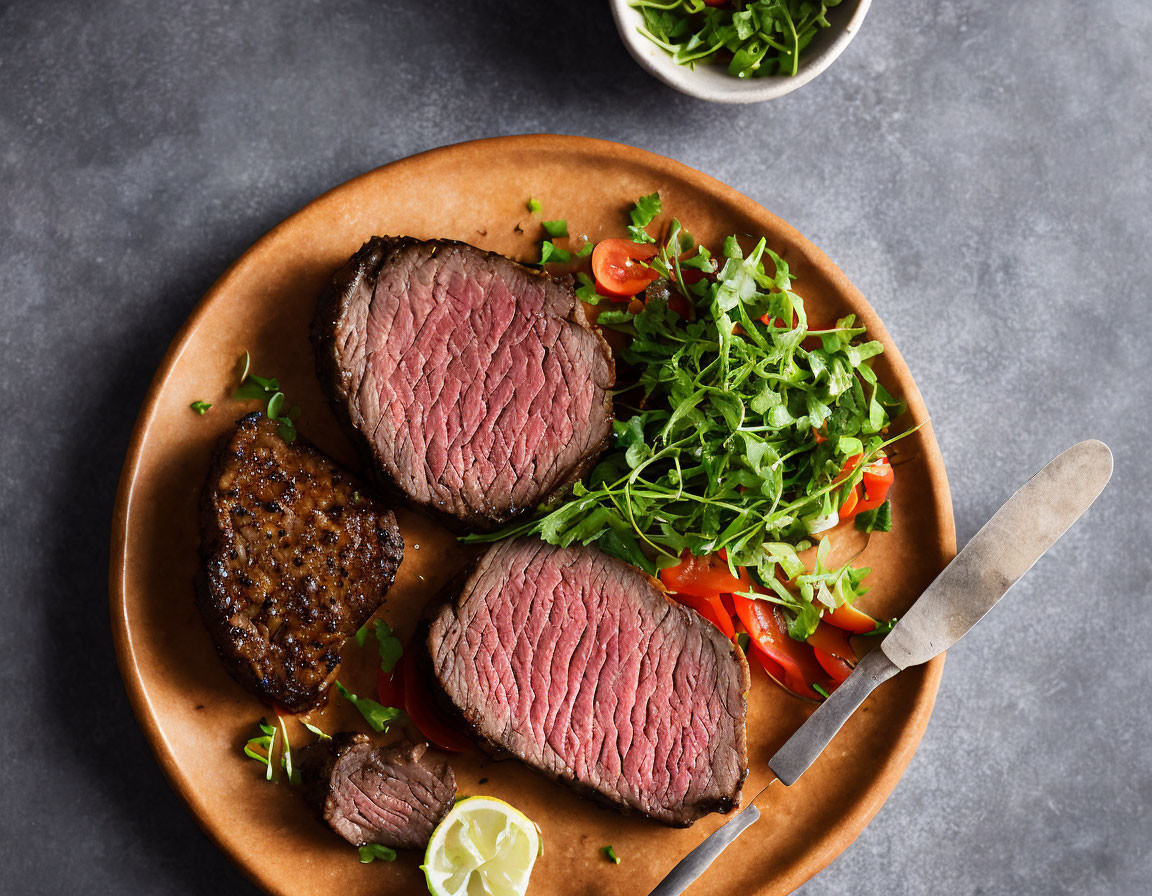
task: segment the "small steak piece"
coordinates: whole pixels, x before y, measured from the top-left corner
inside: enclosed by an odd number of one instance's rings
[[[202,496],[201,568],[196,601],[222,660],[235,678],[264,700],[295,714],[321,704],[341,662],[340,648],[378,609],[392,583],[403,554],[403,543],[392,512],[367,496],[362,484],[300,438],[290,445],[279,436],[277,423],[256,412],[240,419],[234,432],[222,440]]]
[[[437,513],[456,528],[493,529],[569,486],[587,470],[606,446],[611,427],[614,366],[607,344],[589,322],[572,286],[500,256],[458,241],[374,237],[338,272],[319,305],[312,333],[319,377],[335,409],[382,480],[419,507]]]
[[[745,720],[749,673],[743,654],[714,627],[693,611],[671,601],[644,572],[590,547],[557,548],[530,538],[499,542],[482,557],[456,602],[442,608],[433,620],[426,640],[435,675],[445,696],[486,745],[511,755],[584,793],[673,826],[686,826],[711,811],[727,812],[738,805],[747,769]]]
[[[301,753],[300,765],[305,798],[336,833],[354,845],[379,844],[398,849],[419,849],[425,846],[436,826],[452,807],[456,794],[455,776],[443,755],[409,743],[383,747],[374,746],[365,734],[336,734],[330,742],[317,742]]]

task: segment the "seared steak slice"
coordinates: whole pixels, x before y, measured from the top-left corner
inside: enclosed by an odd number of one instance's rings
[[[424,745],[403,744],[386,747],[373,746],[364,734],[338,734],[329,742],[317,742],[301,753],[301,773],[305,797],[335,832],[354,845],[379,844],[399,849],[419,849],[424,847],[436,826],[452,807],[456,794],[455,777],[444,756],[427,750]]]
[[[445,695],[484,742],[584,792],[674,826],[686,826],[710,811],[726,812],[738,805],[747,768],[745,722],[749,671],[742,655],[718,630],[693,611],[670,601],[646,574],[593,548],[557,548],[533,539],[517,539],[496,544],[481,559],[456,602],[441,609],[430,626],[427,643],[436,677]]]
[[[366,495],[363,485],[302,439],[288,445],[278,434],[278,424],[255,412],[238,421],[236,430],[222,441],[202,496],[202,568],[196,600],[220,656],[234,677],[258,696],[292,713],[308,710],[321,702],[337,671],[342,643],[362,626],[381,605],[402,558],[403,543],[392,512]]]
[[[577,480],[603,450],[610,432],[614,367],[607,345],[589,322],[571,286],[505,258],[457,241],[374,237],[339,271],[320,303],[312,334],[319,376],[334,407],[381,478],[418,506],[444,515],[450,524],[478,529],[493,529]]]

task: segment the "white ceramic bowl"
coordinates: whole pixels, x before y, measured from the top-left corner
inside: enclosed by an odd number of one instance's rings
[[[847,0],[828,10],[827,17],[832,27],[820,30],[801,56],[796,76],[778,76],[742,79],[729,75],[725,67],[717,65],[696,65],[694,69],[675,63],[669,54],[638,31],[642,21],[640,13],[625,0],[611,0],[613,15],[622,40],[631,55],[649,73],[680,92],[705,100],[724,103],[752,103],[773,99],[787,94],[809,82],[830,66],[849,44],[859,29],[870,6],[871,0]]]

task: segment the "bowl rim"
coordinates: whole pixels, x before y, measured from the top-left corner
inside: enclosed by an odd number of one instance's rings
[[[857,34],[870,7],[872,0],[857,0],[856,8],[828,45],[815,55],[802,60],[796,75],[788,77],[773,76],[768,78],[740,79],[723,73],[723,79],[713,77],[712,66],[700,66],[694,69],[673,62],[670,56],[638,31],[639,12],[626,0],[611,0],[612,13],[621,40],[631,56],[645,71],[676,90],[699,99],[726,104],[742,104],[762,102],[784,96],[800,88],[820,75],[841,55]]]

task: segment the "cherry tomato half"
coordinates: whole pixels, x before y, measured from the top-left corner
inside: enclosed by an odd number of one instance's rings
[[[769,602],[733,595],[737,615],[748,633],[755,653],[759,651],[781,670],[781,677],[772,676],[787,689],[798,696],[819,700],[819,695],[812,686],[817,684],[830,693],[838,684],[818,663],[811,647],[803,642],[797,641],[790,636],[781,610]],[[766,672],[771,675],[770,666],[762,662]]]
[[[716,595],[750,590],[751,582],[747,571],[741,568],[739,577],[732,576],[725,558],[720,554],[698,557],[685,550],[679,565],[659,570],[659,579],[669,591],[706,598]]]
[[[598,241],[593,251],[591,264],[598,291],[606,296],[618,298],[629,298],[640,293],[660,275],[644,263],[656,256],[657,250],[653,244],[639,244],[627,239],[614,238]]]
[[[703,617],[714,625],[731,641],[735,638],[735,630],[731,616],[726,610],[720,595],[714,595],[707,597],[702,597],[690,594],[673,594],[672,597],[679,603],[697,611]]]
[[[855,508],[856,513],[872,510],[883,504],[887,497],[894,480],[894,471],[887,457],[881,457],[866,466],[863,471],[861,487],[863,491],[863,495]]]
[[[832,611],[825,611],[823,618],[834,626],[848,632],[856,634],[866,634],[875,630],[879,624],[876,619],[849,604],[845,604]]]
[[[404,653],[400,662],[404,693],[404,706],[412,722],[429,742],[447,751],[454,752],[463,752],[469,745],[467,738],[449,726],[439,718],[428,694],[416,663],[415,651],[408,649]]]

